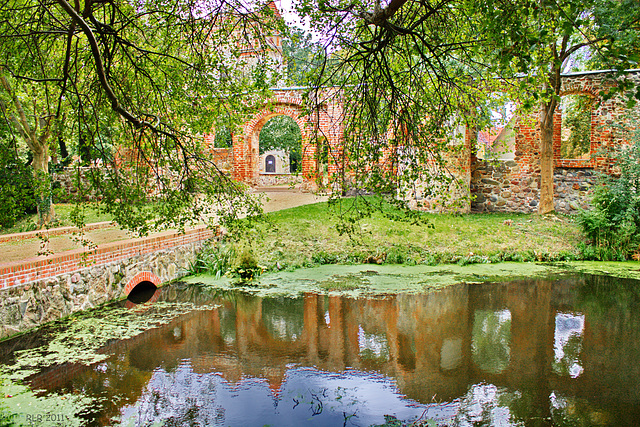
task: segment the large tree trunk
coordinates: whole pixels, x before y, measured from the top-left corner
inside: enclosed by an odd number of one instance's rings
[[[50,223],[54,217],[54,211],[52,203],[51,184],[51,179],[48,171],[49,151],[48,141],[51,134],[51,126],[53,119],[53,115],[46,113],[40,115],[36,108],[37,102],[33,103],[34,109],[32,117],[36,120],[30,124],[22,103],[2,73],[3,69],[0,66],[0,89],[5,91],[10,96],[15,108],[15,114],[10,113],[9,117],[33,154],[32,164],[35,181],[35,193],[40,226]],[[7,107],[0,99],[0,108],[6,116],[8,112]]]
[[[538,212],[540,214],[546,214],[554,211],[554,169],[553,146],[553,135],[554,131],[553,118],[556,109],[557,103],[555,98],[550,101],[545,103],[541,106],[540,117],[540,190]]]
[[[560,68],[556,65],[552,65],[547,82],[544,87],[544,91],[548,97],[548,101],[543,101],[540,112],[540,196],[538,210],[538,214],[546,214],[554,211],[554,162],[553,149],[554,125],[553,121],[558,102],[561,86]]]
[[[52,202],[52,197],[51,180],[48,169],[49,154],[48,145],[45,143],[37,149],[33,151],[33,159],[32,166],[34,171],[36,200],[38,213],[39,225],[43,226],[53,221],[55,214]]]

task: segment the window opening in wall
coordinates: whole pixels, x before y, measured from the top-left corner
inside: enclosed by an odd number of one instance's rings
[[[591,148],[591,118],[592,100],[590,96],[583,94],[569,94],[561,97],[560,106],[562,117],[561,143],[560,154],[561,158],[566,159],[589,159]]]
[[[231,130],[226,127],[222,127],[216,130],[215,134],[214,143],[214,148],[231,148],[233,144]]]
[[[516,104],[505,97],[505,94],[499,93],[491,95],[489,102],[485,109],[480,115],[480,123],[477,132],[477,138],[476,145],[477,151],[476,156],[481,159],[490,159],[511,160],[515,158],[515,133],[514,129],[515,119]]]

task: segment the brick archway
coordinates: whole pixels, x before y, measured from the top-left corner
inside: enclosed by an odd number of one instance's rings
[[[258,176],[259,146],[259,135],[263,127],[271,118],[283,115],[291,118],[299,127],[301,134],[301,144],[302,154],[301,169],[304,179],[313,179],[316,170],[315,145],[310,143],[309,133],[308,129],[310,125],[308,119],[304,117],[301,104],[292,102],[278,102],[262,110],[244,125],[242,135],[234,139],[233,147],[234,169],[234,179],[250,183],[256,182]]]
[[[153,273],[148,271],[140,272],[131,279],[129,281],[125,287],[123,291],[125,296],[129,296],[130,292],[139,284],[143,282],[149,282],[153,283],[156,287],[160,287],[162,282],[160,278]]]
[[[230,171],[234,180],[255,186],[259,180],[259,134],[266,122],[273,117],[282,115],[290,117],[299,127],[301,134],[302,157],[300,166],[303,179],[308,182],[316,180],[318,167],[316,153],[317,149],[314,136],[320,137],[328,150],[330,158],[327,171],[331,175],[336,174],[342,166],[335,159],[341,159],[343,149],[344,115],[343,102],[339,90],[325,89],[322,94],[323,101],[310,114],[303,102],[304,88],[273,88],[273,96],[263,108],[232,133],[233,143],[232,148],[213,148],[215,137],[215,131],[204,136],[205,143],[210,146],[220,170]]]

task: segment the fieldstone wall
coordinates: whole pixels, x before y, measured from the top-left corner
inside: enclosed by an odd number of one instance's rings
[[[556,211],[569,214],[575,214],[582,210],[587,210],[591,208],[590,201],[592,194],[592,188],[596,182],[595,172],[589,168],[556,168],[554,171],[554,204]]]
[[[90,267],[71,273],[67,273],[26,284],[8,288],[1,290],[0,309],[0,339],[67,316],[75,312],[92,308],[124,296],[124,289],[128,282],[141,271],[151,271],[160,277],[162,283],[184,276],[189,263],[194,261],[197,252],[202,246],[201,242],[150,254],[146,254],[109,264]]]
[[[539,178],[534,176],[518,176],[518,164],[513,161],[483,161],[477,163],[471,178],[471,191],[474,196],[471,206],[473,212],[512,212],[529,213],[537,211],[539,196]],[[578,213],[580,209],[589,209],[592,186],[595,184],[595,172],[589,168],[556,168],[554,172],[554,202],[556,211],[561,213],[572,214]]]
[[[95,191],[91,189],[89,173],[90,175],[92,168],[88,167],[73,168],[69,167],[52,174],[52,187],[54,191],[54,203],[68,203],[73,202],[79,197],[85,201],[91,200],[95,198]]]
[[[267,173],[258,175],[257,186],[262,187],[267,186],[292,185],[301,184],[303,180],[302,176],[294,174],[265,174]]]
[[[472,195],[471,210],[475,212],[518,212],[523,213],[536,212],[539,198],[539,178],[532,176],[520,176],[520,167],[517,162],[510,160],[508,161],[477,161],[471,175],[471,182],[470,186]]]

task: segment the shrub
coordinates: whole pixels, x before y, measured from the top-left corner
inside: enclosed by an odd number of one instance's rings
[[[207,273],[215,276],[218,278],[226,274],[231,268],[236,257],[234,247],[221,243],[214,242],[209,244],[206,248],[199,252],[194,263],[191,263],[188,269],[187,268],[189,274]]]
[[[578,218],[578,222],[592,246],[611,249],[615,252],[622,253],[626,259],[631,254],[640,252],[640,136],[635,136],[633,144],[612,154],[615,162],[615,174],[608,175],[604,174],[599,175],[597,184],[592,201],[593,209],[589,211],[582,211]]]
[[[34,193],[34,180],[31,168],[24,164],[12,148],[11,145],[0,139],[0,201],[0,227],[5,228],[12,227],[19,220],[25,216],[36,212],[36,201]]]
[[[242,283],[252,280],[261,274],[266,269],[259,265],[252,250],[249,246],[243,246],[237,254],[235,262],[233,266],[229,271],[229,274],[240,279],[239,282]]]

